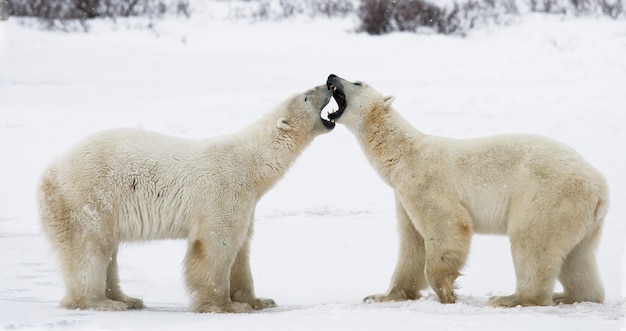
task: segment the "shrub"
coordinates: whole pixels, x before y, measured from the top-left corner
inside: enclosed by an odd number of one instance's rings
[[[530,10],[534,12],[540,12],[562,14],[572,13],[578,15],[601,14],[616,18],[624,13],[625,0],[529,0]]]
[[[277,20],[305,15],[311,17],[323,16],[330,17],[343,17],[354,12],[353,0],[233,0],[225,2],[231,2],[230,8],[231,16],[237,19],[272,20]]]
[[[315,1],[310,1],[311,11],[314,15],[319,13],[328,17],[333,17],[338,16],[342,17],[346,16],[354,11],[353,3],[349,0],[313,0]]]
[[[393,5],[395,1],[389,0],[370,0],[366,1],[362,1],[358,11],[358,16],[361,22],[360,30],[368,33],[369,34],[377,35],[387,33],[393,31],[392,23],[393,9]]]
[[[0,0],[0,21],[4,21],[8,20],[9,16],[9,4],[8,0]]]
[[[481,25],[490,24],[505,24],[521,12],[540,12],[554,14],[591,15],[605,15],[615,18],[625,15],[626,0],[446,0],[447,6],[440,5],[441,1],[431,0],[196,0],[200,1],[217,1],[228,4],[232,17],[238,19],[267,20],[277,20],[305,15],[311,17],[344,17],[355,13],[359,21],[357,30],[376,35],[399,31],[415,32],[420,31],[431,31],[436,33],[464,35],[467,31]],[[35,17],[40,19],[47,28],[55,28],[70,30],[80,27],[87,29],[87,21],[94,18],[112,18],[138,16],[152,18],[159,18],[167,14],[175,14],[190,15],[190,0],[0,0],[0,20],[6,20],[8,16]]]
[[[360,30],[372,34],[380,34],[395,31],[406,31],[415,32],[424,28],[443,34],[462,33],[468,28],[474,27],[479,20],[486,20],[490,18],[490,12],[494,13],[497,6],[494,1],[486,1],[470,0],[461,4],[457,3],[450,7],[439,7],[423,0],[362,0],[357,15],[361,21]]]
[[[359,30],[372,34],[382,34],[397,31],[408,31],[415,32],[421,29],[425,29],[444,34],[464,34],[469,30],[481,24],[506,24],[511,16],[520,14],[519,6],[526,7],[532,12],[539,12],[582,15],[601,14],[616,18],[624,14],[624,4],[626,0],[455,0],[451,6],[438,6],[426,0],[362,0],[357,12],[360,23]]]
[[[20,17],[32,17],[40,19],[49,28],[67,28],[74,23],[79,23],[86,29],[86,20],[97,18],[111,18],[140,16],[152,18],[157,18],[169,13],[181,14],[186,16],[190,16],[188,0],[73,0],[7,0],[10,15]]]

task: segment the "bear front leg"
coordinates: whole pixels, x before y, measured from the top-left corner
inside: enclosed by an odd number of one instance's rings
[[[231,290],[230,294],[232,302],[238,302],[247,303],[254,309],[262,309],[276,307],[276,303],[271,299],[256,297],[254,291],[254,285],[249,260],[249,244],[253,229],[252,222],[250,222],[250,227],[247,238],[238,253],[231,271],[230,282]]]
[[[363,301],[368,303],[373,302],[402,301],[420,299],[420,291],[428,286],[424,273],[425,257],[425,250],[423,237],[416,229],[411,219],[404,208],[398,197],[396,195],[396,212],[398,228],[400,239],[399,253],[396,267],[391,282],[389,290],[384,294],[377,294],[366,297]]]
[[[248,303],[232,302],[230,296],[230,272],[238,249],[230,249],[231,242],[227,244],[228,236],[219,236],[222,238],[217,240],[194,239],[190,242],[185,262],[185,277],[188,288],[191,295],[191,310],[200,313],[214,312],[219,313],[242,313],[252,311],[251,307]]]
[[[424,238],[426,250],[426,276],[429,284],[438,296],[440,303],[451,304],[456,302],[455,285],[455,281],[464,265],[469,252],[471,237],[471,227],[470,219],[465,210],[461,208],[440,207],[432,204],[425,216],[419,219],[424,229]]]

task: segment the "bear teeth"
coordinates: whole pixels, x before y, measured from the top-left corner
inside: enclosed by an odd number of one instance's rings
[[[325,120],[330,122],[334,122],[335,121],[329,119],[329,115],[335,113],[339,108],[338,104],[333,96],[332,95],[327,105],[322,109],[320,114],[321,118]]]

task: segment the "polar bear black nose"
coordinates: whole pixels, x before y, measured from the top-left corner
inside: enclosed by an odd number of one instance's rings
[[[338,79],[339,77],[334,74],[330,74],[327,79],[326,85],[329,90],[333,84],[331,81],[334,80]]]

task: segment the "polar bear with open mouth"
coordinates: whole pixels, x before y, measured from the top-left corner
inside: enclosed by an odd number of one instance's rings
[[[366,297],[365,302],[396,301],[420,298],[420,291],[430,285],[442,303],[455,303],[454,283],[468,255],[472,233],[508,234],[517,279],[516,292],[509,296],[491,297],[489,305],[503,307],[545,305],[586,301],[601,303],[604,299],[604,291],[598,275],[595,254],[608,205],[608,188],[604,177],[577,153],[561,143],[541,136],[514,134],[472,139],[451,139],[424,134],[414,128],[391,106],[394,97],[385,96],[363,82],[351,82],[331,74],[327,80],[327,86],[333,93],[330,110],[325,107],[322,116],[345,126],[355,135],[366,156],[385,182],[394,188],[400,239],[399,257],[388,293]],[[552,294],[556,278],[564,287],[564,293]]]
[[[136,309],[144,307],[142,300],[129,297],[120,290],[118,275],[117,254],[119,242],[171,239],[186,239],[189,243],[184,270],[186,283],[191,296],[191,310],[197,312],[231,312],[238,313],[275,306],[274,300],[255,297],[249,261],[249,243],[252,233],[255,207],[260,198],[280,179],[294,161],[316,136],[329,132],[335,126],[332,121],[320,118],[321,109],[330,99],[332,93],[323,85],[290,98],[267,115],[237,134],[203,140],[182,139],[136,129],[116,129],[97,133],[84,139],[64,155],[53,161],[40,180],[38,198],[43,229],[58,252],[67,292],[60,306],[73,309],[116,310]]]

